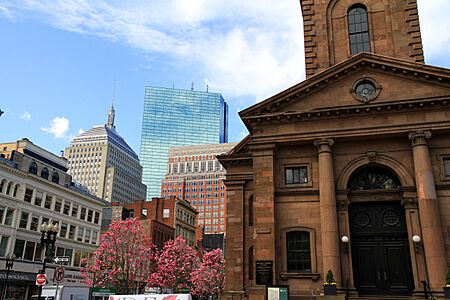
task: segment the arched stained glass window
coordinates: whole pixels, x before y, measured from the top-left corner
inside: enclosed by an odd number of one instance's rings
[[[400,185],[398,178],[390,171],[386,169],[379,167],[367,167],[357,172],[351,177],[349,181],[348,188],[352,190],[363,190],[386,189],[397,189]]]
[[[351,7],[348,12],[349,41],[350,45],[350,54],[357,54],[361,52],[369,52],[371,51],[369,31],[368,16],[366,7],[360,4],[358,4]]]

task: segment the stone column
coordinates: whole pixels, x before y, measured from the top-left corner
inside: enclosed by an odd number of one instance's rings
[[[272,284],[276,284],[278,279],[276,276],[276,249],[275,245],[276,239],[276,229],[275,204],[274,164],[275,144],[266,144],[262,145],[252,145],[253,159],[253,181],[254,201],[253,205],[254,227],[254,255],[255,263],[258,261],[272,261],[272,270],[273,280]],[[265,290],[261,289],[259,295],[260,299],[264,299]],[[255,272],[255,284],[258,275]]]
[[[339,240],[341,252],[341,270],[342,286],[347,289],[347,279],[348,281],[348,289],[354,289],[353,275],[351,255],[351,245],[352,241],[350,235],[349,210],[350,201],[347,199],[347,195],[341,195],[343,194],[337,196],[338,215],[339,229]],[[345,244],[341,242],[340,238],[345,235],[350,239],[349,243]]]
[[[244,297],[244,229],[244,190],[245,180],[233,180],[227,179],[224,181],[227,188],[227,250],[225,253],[227,261],[233,263],[227,263],[225,269],[225,289],[222,295],[223,299],[240,299]]]
[[[320,209],[321,229],[322,249],[323,271],[325,276],[328,270],[332,270],[335,279],[338,286],[342,286],[341,276],[340,259],[339,238],[337,212],[334,175],[333,160],[331,147],[332,147],[334,143],[333,139],[322,138],[314,141],[315,146],[318,147],[319,175],[319,189]]]
[[[405,209],[405,213],[406,223],[408,229],[409,245],[413,272],[414,278],[415,292],[423,292],[424,288],[422,282],[423,280],[428,281],[427,279],[425,263],[422,244],[421,243],[417,249],[413,241],[411,240],[413,235],[418,235],[424,237],[420,227],[420,220],[419,216],[418,203],[416,198],[408,197],[403,199],[401,203]]]
[[[431,289],[436,291],[438,290],[442,291],[442,287],[447,267],[446,255],[442,230],[439,205],[437,198],[429,152],[426,140],[431,137],[431,131],[419,131],[409,133],[409,138],[412,142],[412,146],[418,202],[423,244],[429,282]]]

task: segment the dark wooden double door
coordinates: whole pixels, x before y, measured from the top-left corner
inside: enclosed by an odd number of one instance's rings
[[[400,203],[370,203],[352,204],[350,208],[350,220],[352,255],[353,271],[355,287],[360,295],[381,295],[404,296],[411,295],[414,288],[406,223],[404,210]]]

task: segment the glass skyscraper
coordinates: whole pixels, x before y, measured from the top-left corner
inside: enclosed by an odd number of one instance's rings
[[[143,183],[147,185],[147,199],[161,196],[161,184],[166,172],[169,148],[176,146],[184,146],[204,144],[224,143],[228,142],[228,106],[221,94],[209,92],[157,87],[146,87],[145,93],[140,154],[141,163],[143,167]]]

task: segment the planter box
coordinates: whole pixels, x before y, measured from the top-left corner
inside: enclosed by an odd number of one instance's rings
[[[443,290],[444,288],[444,293],[445,299],[450,299],[450,287],[444,287]]]
[[[324,295],[337,295],[337,289],[336,285],[323,285],[324,291]]]

